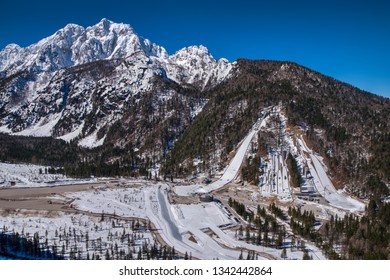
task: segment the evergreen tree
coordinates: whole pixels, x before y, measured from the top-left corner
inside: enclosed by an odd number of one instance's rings
[[[281,257],[282,259],[286,259],[287,257],[287,252],[286,248],[283,248],[282,252],[281,253]]]
[[[240,254],[238,259],[241,260],[243,260],[243,251],[241,250]]]

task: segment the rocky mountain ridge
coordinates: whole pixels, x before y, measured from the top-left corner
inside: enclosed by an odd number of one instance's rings
[[[100,146],[104,142],[105,132],[101,131],[98,138],[97,134],[103,126],[106,130],[119,119],[125,115],[132,102],[139,102],[144,95],[155,90],[157,80],[161,78],[165,83],[176,84],[182,87],[203,90],[219,83],[228,77],[233,65],[225,59],[215,60],[204,46],[195,46],[184,48],[169,56],[165,49],[137,35],[130,25],[115,23],[103,18],[97,25],[86,28],[73,24],[69,24],[52,35],[26,48],[22,48],[14,44],[9,45],[0,52],[0,131],[21,135],[58,137],[67,141],[78,138],[81,146],[92,147]],[[168,89],[157,93],[159,99],[167,100],[176,93],[176,89]],[[204,102],[203,99],[199,104],[195,104],[190,115],[194,116]],[[102,103],[95,103],[98,99]],[[89,123],[85,124],[87,118]]]
[[[71,164],[71,172],[78,175],[147,174],[152,169],[161,170],[164,177],[177,177],[222,170],[231,154],[258,118],[262,109],[274,106],[283,107],[290,127],[304,131],[307,143],[324,158],[337,185],[366,195],[373,184],[368,182],[380,182],[381,188],[390,182],[390,100],[358,89],[295,63],[264,60],[254,61],[243,59],[231,63],[224,59],[215,60],[204,46],[187,47],[169,56],[165,49],[137,35],[129,25],[115,23],[104,19],[96,25],[86,28],[71,24],[45,39],[24,49],[12,44],[0,52],[0,131],[9,135],[2,135],[5,149],[0,149],[0,159],[7,160],[37,161],[43,164],[61,164],[62,153],[57,149],[63,145],[69,153],[67,164]],[[27,156],[9,152],[15,143]],[[37,145],[40,151],[50,151],[51,155],[46,157],[35,152]],[[13,138],[9,136],[37,136],[43,139]],[[260,137],[264,143],[275,142],[266,135]],[[68,142],[52,142],[52,137]],[[373,181],[369,178],[380,178]]]

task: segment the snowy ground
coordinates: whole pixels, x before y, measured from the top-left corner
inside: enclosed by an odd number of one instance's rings
[[[183,185],[180,184],[176,186],[173,189],[176,194],[180,196],[190,196],[194,194],[199,193],[206,192],[203,184],[199,184]]]
[[[73,207],[79,209],[90,212],[101,213],[101,212],[115,214],[124,217],[138,217],[150,219],[153,224],[159,229],[159,233],[166,242],[180,252],[191,252],[192,256],[203,259],[215,258],[226,259],[237,259],[240,252],[233,250],[225,250],[214,241],[206,234],[201,230],[209,227],[227,224],[232,222],[228,216],[215,203],[207,204],[183,205],[170,205],[167,198],[167,193],[169,190],[169,186],[165,184],[160,184],[132,188],[128,188],[97,190],[70,194],[74,199]],[[191,235],[198,243],[188,240]]]
[[[80,214],[64,214],[48,215],[47,213],[35,214],[27,213],[15,213],[4,216],[0,215],[0,232],[10,233],[17,232],[25,237],[30,238],[36,233],[38,233],[42,244],[47,240],[49,247],[56,246],[59,254],[64,250],[64,257],[69,258],[71,249],[83,259],[87,259],[87,252],[90,258],[94,255],[98,255],[104,259],[106,251],[111,249],[117,246],[118,250],[123,250],[127,255],[131,249],[134,258],[136,258],[136,254],[143,243],[153,244],[153,237],[149,231],[137,231],[133,230],[130,222],[107,218],[103,220],[99,217]]]
[[[70,250],[77,251],[86,259],[86,253],[102,255],[106,249],[110,250],[116,242],[119,246],[119,250],[129,245],[118,238],[124,230],[130,234],[129,225],[120,220],[135,217],[148,219],[159,229],[159,233],[166,243],[181,252],[190,252],[193,257],[203,259],[237,259],[241,252],[241,248],[257,251],[259,259],[280,258],[281,250],[274,249],[251,245],[234,237],[234,232],[228,228],[234,226],[236,222],[228,211],[219,203],[203,203],[188,205],[179,204],[171,205],[167,198],[167,193],[172,190],[168,184],[123,179],[117,184],[110,184],[105,186],[104,182],[89,187],[82,191],[53,195],[53,199],[59,199],[72,202],[72,208],[86,211],[82,214],[57,214],[53,216],[46,214],[7,214],[0,217],[0,227],[7,232],[19,232],[26,236],[32,236],[35,232],[39,233],[42,243],[47,239],[49,244],[57,246],[60,251],[62,246],[66,246],[65,256],[69,258]],[[1,174],[9,180],[16,180],[18,186],[33,187],[49,184],[48,180],[58,181],[67,179],[60,175],[50,175],[44,174],[44,166],[1,164]],[[114,214],[119,217],[114,228],[111,220],[101,222],[99,217],[102,213],[106,214]],[[152,237],[146,233],[142,235],[131,236],[139,245],[143,242],[152,243]],[[73,233],[72,243],[58,236],[65,231],[62,235]],[[291,252],[290,258],[302,259],[302,251]],[[89,241],[87,249],[86,235],[88,231]],[[200,186],[187,186],[193,190]],[[137,247],[133,247],[133,251],[137,252]],[[51,191],[55,192],[55,186]]]
[[[89,245],[94,247],[92,252],[102,252],[106,249],[111,248],[114,243],[112,235],[119,236],[119,231],[128,230],[128,225],[119,222],[118,230],[113,229],[112,224],[99,224],[97,215],[106,214],[115,214],[121,219],[136,217],[148,219],[156,226],[160,235],[166,243],[180,252],[190,252],[193,257],[201,259],[238,259],[242,249],[256,251],[258,259],[280,258],[281,250],[252,245],[238,239],[235,235],[235,230],[230,229],[236,222],[229,211],[220,204],[215,202],[186,205],[182,204],[170,205],[167,194],[172,190],[170,186],[164,183],[158,183],[129,180],[122,180],[120,184],[94,187],[81,191],[62,194],[62,200],[73,200],[72,209],[84,210],[84,214],[78,214],[72,215],[64,214],[54,217],[49,217],[41,215],[27,216],[8,215],[0,219],[0,226],[6,227],[8,231],[17,231],[32,234],[38,231],[43,241],[46,237],[46,229],[48,233],[48,240],[59,246],[66,241],[60,241],[55,232],[67,229],[67,232],[75,230],[77,238],[85,241],[85,233],[89,232],[90,239],[95,241]],[[288,254],[288,258],[302,259],[302,251],[292,251]],[[135,236],[141,241],[151,242],[151,236]],[[313,248],[313,258],[323,258],[318,249]],[[81,242],[77,250],[85,253],[88,248]],[[188,186],[188,189],[195,189],[200,186]],[[29,174],[33,173],[30,166]],[[29,184],[34,180],[28,179]]]
[[[45,171],[51,167],[47,166],[43,166],[27,164],[16,164],[0,163],[0,188],[5,187],[11,187],[11,182],[12,183],[16,184],[12,187],[33,187],[50,186],[70,184],[75,184],[90,183],[96,181],[95,179],[80,180],[80,179],[69,178],[61,174],[49,174]]]
[[[87,148],[94,148],[102,145],[103,144],[106,137],[106,135],[103,137],[99,139],[98,138],[97,134],[98,134],[99,129],[96,129],[94,132],[82,139],[78,142],[79,146]]]
[[[30,136],[41,137],[48,137],[52,135],[52,131],[56,124],[57,124],[61,117],[62,113],[57,113],[59,114],[49,115],[48,117],[44,118],[34,125],[33,125],[22,131],[17,133],[13,133],[16,135]]]
[[[220,203],[202,203],[186,205],[182,204],[170,204],[167,198],[170,187],[165,184],[146,184],[142,186],[112,189],[108,188],[69,194],[74,199],[73,207],[84,211],[98,213],[115,214],[122,217],[139,217],[149,219],[158,229],[159,233],[166,243],[181,252],[191,252],[193,257],[203,259],[238,259],[242,247],[246,250],[253,250],[258,253],[260,259],[280,258],[281,250],[274,249],[251,245],[234,237],[234,232],[228,229],[237,224],[231,214]],[[291,258],[301,259],[303,255],[302,251],[291,252]],[[319,257],[324,258],[318,249],[313,249]]]

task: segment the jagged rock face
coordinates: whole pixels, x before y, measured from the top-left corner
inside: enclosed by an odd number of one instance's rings
[[[167,58],[167,54],[165,50],[149,41],[138,36],[129,25],[123,24],[118,24],[104,19],[95,26],[86,28],[73,24],[69,24],[51,36],[40,41],[24,49],[14,44],[8,46],[0,53],[0,72],[6,72],[7,76],[28,69],[32,69],[36,72],[48,71],[52,71],[104,59],[115,59],[128,57],[138,52],[142,53],[146,56],[155,56],[161,58]]]
[[[188,87],[203,90],[214,86],[228,77],[233,65],[224,59],[215,60],[204,46],[185,48],[170,56],[165,49],[137,35],[130,25],[114,23],[104,18],[97,25],[86,28],[73,24],[69,24],[51,36],[25,48],[13,44],[9,45],[0,52],[0,131],[22,135],[45,136],[53,136],[68,140],[77,139],[80,145],[94,147],[103,144],[111,125],[119,121],[138,105],[143,103],[143,97],[149,94],[155,95],[158,101],[154,106],[163,106],[173,96],[179,96],[186,105],[188,100],[178,89]],[[188,111],[188,119],[194,118],[206,101],[194,98]]]
[[[212,57],[207,48],[203,46],[195,47],[197,46],[192,46],[180,50],[170,57],[169,58],[172,63],[167,64],[167,75],[181,84],[192,84],[197,86],[203,90],[205,88],[214,86],[224,80],[229,74],[232,68],[232,64],[225,59],[221,59],[217,61]]]

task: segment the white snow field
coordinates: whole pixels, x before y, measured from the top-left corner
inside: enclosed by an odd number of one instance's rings
[[[306,144],[303,138],[301,136],[298,142],[301,150],[310,155],[308,159],[302,152],[302,156],[306,158],[310,172],[313,177],[314,184],[319,194],[323,196],[329,203],[331,205],[335,207],[344,209],[353,212],[360,211],[364,211],[364,203],[350,197],[339,191],[337,191],[327,174],[326,168],[320,159]]]
[[[87,179],[83,180],[71,178],[65,176],[61,174],[52,174],[46,173],[46,170],[50,168],[49,166],[43,166],[28,164],[17,164],[1,163],[0,161],[0,188],[5,187],[10,187],[12,181],[15,185],[11,187],[37,187],[50,186],[71,184],[75,184],[90,183],[96,181],[96,179]]]
[[[203,259],[217,258],[224,259],[237,259],[240,253],[239,251],[223,249],[205,233],[200,230],[215,225],[227,224],[232,222],[228,216],[214,203],[208,204],[184,205],[170,205],[166,195],[170,187],[165,184],[159,184],[132,188],[96,190],[70,194],[75,200],[72,207],[89,212],[115,214],[120,216],[139,217],[149,219],[156,226],[165,242],[180,252],[191,252],[193,257]],[[198,242],[197,244],[187,238],[191,233]]]
[[[236,225],[236,221],[224,208],[221,204],[213,202],[186,205],[182,204],[171,205],[168,200],[167,195],[171,190],[169,185],[161,183],[155,184],[146,181],[142,186],[136,187],[110,188],[93,190],[69,194],[69,197],[74,198],[73,208],[95,213],[115,214],[122,217],[138,217],[148,219],[155,225],[159,233],[166,243],[182,253],[189,252],[194,258],[205,259],[238,259],[242,249],[247,250],[252,250],[258,253],[260,259],[280,258],[281,250],[252,245],[236,239],[233,232],[227,228]],[[308,248],[315,259],[323,259],[324,257],[319,250],[312,246]],[[302,259],[303,253],[299,251],[289,253],[289,258]]]
[[[150,231],[134,231],[131,227],[131,222],[107,218],[103,220],[98,216],[93,216],[81,214],[68,214],[64,213],[48,215],[47,213],[19,213],[7,214],[7,216],[0,216],[0,232],[11,233],[16,232],[30,239],[35,233],[39,234],[40,243],[45,243],[47,239],[49,247],[56,246],[59,253],[64,250],[64,257],[69,258],[71,250],[80,254],[82,259],[86,259],[87,251],[92,258],[92,254],[99,254],[102,259],[106,251],[112,248],[118,246],[118,250],[123,250],[127,255],[131,250],[137,252],[144,242],[148,244],[153,244],[153,237]],[[131,234],[128,238],[126,234]]]

